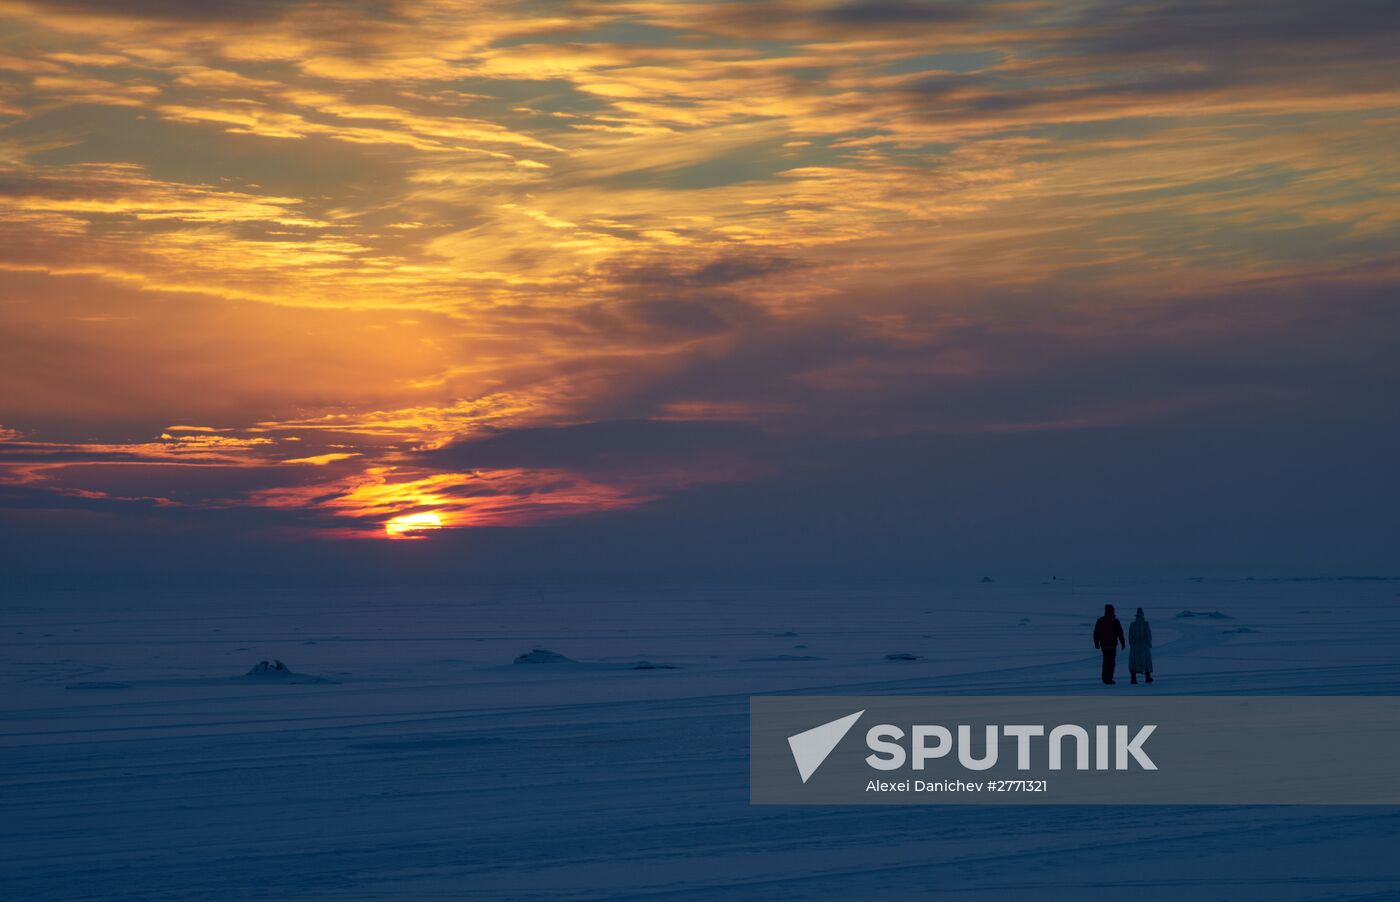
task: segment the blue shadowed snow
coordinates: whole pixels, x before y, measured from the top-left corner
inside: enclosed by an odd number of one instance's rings
[[[172,597],[61,593],[9,596],[0,624],[0,893],[7,899],[123,898],[852,899],[933,895],[949,899],[1311,900],[1400,898],[1400,811],[1389,808],[761,808],[747,805],[747,696],[760,693],[881,694],[1396,694],[1400,688],[1400,582],[1190,583],[1065,588],[998,581],[955,590],[889,586],[814,590],[522,591]],[[1125,615],[1142,605],[1154,626],[1157,683],[1102,687],[1088,628],[1107,601]],[[296,678],[244,678],[250,665],[282,659]],[[569,660],[514,665],[538,648]]]

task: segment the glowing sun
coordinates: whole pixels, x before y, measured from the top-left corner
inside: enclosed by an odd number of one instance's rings
[[[437,513],[429,512],[423,512],[395,517],[387,521],[384,526],[386,534],[391,538],[422,538],[424,533],[429,530],[439,529],[443,527],[442,519]]]

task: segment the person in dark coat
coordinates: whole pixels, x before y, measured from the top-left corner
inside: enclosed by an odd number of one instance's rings
[[[1114,675],[1117,651],[1121,647],[1127,647],[1123,629],[1115,614],[1114,606],[1106,603],[1104,615],[1096,622],[1093,633],[1094,647],[1101,650],[1103,655],[1102,680],[1105,684],[1115,684]]]

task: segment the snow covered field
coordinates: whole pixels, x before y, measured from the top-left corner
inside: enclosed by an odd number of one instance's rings
[[[66,592],[9,593],[0,603],[0,895],[7,899],[726,898],[872,898],[935,894],[944,899],[1400,899],[1400,810],[1389,808],[766,808],[747,805],[747,695],[794,691],[828,694],[1400,694],[1400,581],[1200,582],[1119,585],[974,584],[952,588],[893,586],[829,589],[567,591],[555,588],[137,595]],[[1127,619],[1140,604],[1154,624],[1157,684],[1130,686],[1100,686],[1089,627],[1107,600]],[[511,663],[536,647],[575,662]],[[293,671],[245,675],[258,661],[278,659]],[[1227,617],[1175,617],[1180,611],[1220,612]]]

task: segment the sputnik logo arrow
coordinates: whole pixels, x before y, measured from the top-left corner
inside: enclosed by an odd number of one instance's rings
[[[788,743],[803,783],[805,784],[864,713],[862,710],[788,737]]]

